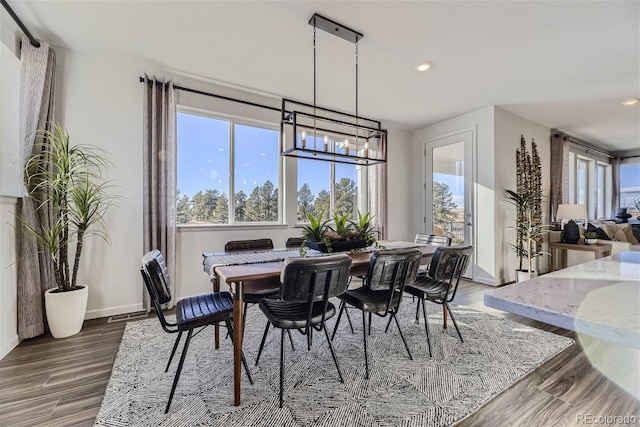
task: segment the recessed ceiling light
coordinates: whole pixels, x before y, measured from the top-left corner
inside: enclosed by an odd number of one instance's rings
[[[631,106],[639,103],[640,102],[640,98],[631,98],[633,99],[628,99],[622,102],[621,104],[625,106]]]
[[[415,68],[418,71],[423,72],[427,71],[432,67],[433,63],[430,61],[426,61],[416,65]]]

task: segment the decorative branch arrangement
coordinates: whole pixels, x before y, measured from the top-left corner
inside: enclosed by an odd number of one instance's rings
[[[532,138],[530,155],[527,149],[525,138],[521,134],[520,149],[516,151],[516,192],[507,191],[507,200],[517,206],[517,240],[513,250],[519,255],[519,270],[522,270],[524,257],[529,259],[529,270],[531,270],[531,259],[542,254],[543,231],[548,227],[542,224],[542,183],[541,164],[535,141]],[[523,231],[532,229],[537,232],[533,233]]]

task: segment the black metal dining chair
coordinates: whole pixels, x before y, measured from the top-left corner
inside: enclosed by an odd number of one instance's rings
[[[434,253],[428,274],[417,276],[415,281],[404,288],[405,292],[418,298],[418,303],[416,309],[416,323],[419,323],[419,310],[421,304],[424,318],[430,358],[432,353],[429,331],[428,318],[425,307],[424,302],[429,301],[442,305],[446,309],[443,313],[443,330],[446,329],[446,317],[447,311],[451,318],[461,341],[464,342],[458,326],[448,303],[454,299],[462,274],[466,271],[473,251],[473,246],[453,246],[449,247],[438,247]]]
[[[178,301],[176,305],[176,323],[169,322],[164,315],[161,305],[171,301],[170,279],[164,257],[159,250],[153,250],[144,255],[142,259],[141,274],[152,303],[164,332],[178,334],[173,346],[165,371],[168,371],[183,333],[187,332],[186,338],[165,411],[168,412],[176,389],[192,337],[198,334],[204,327],[224,321],[233,338],[232,314],[233,310],[233,298],[229,292],[217,292],[190,297]],[[251,384],[254,384],[243,354],[242,360],[246,374]],[[200,328],[194,335],[194,329]]]
[[[413,242],[417,243],[440,247],[451,246],[452,239],[448,236],[442,236],[431,234],[425,234],[417,233]]]
[[[285,261],[281,276],[281,286],[279,299],[264,298],[259,302],[259,306],[268,320],[260,346],[256,362],[257,365],[264,346],[270,325],[281,329],[280,346],[280,408],[283,404],[285,360],[284,345],[285,331],[296,330],[307,337],[308,351],[312,346],[313,331],[324,331],[338,374],[340,382],[344,381],[332,343],[325,325],[326,321],[335,315],[337,309],[328,299],[340,295],[346,291],[350,272],[351,258],[345,254],[309,258],[290,258]]]
[[[369,379],[369,368],[367,346],[367,334],[371,334],[371,326],[372,314],[381,317],[391,316],[389,320],[394,319],[397,325],[401,337],[410,359],[412,356],[397,319],[396,314],[399,308],[405,286],[414,280],[422,255],[421,251],[414,249],[394,249],[374,252],[370,260],[367,274],[362,287],[347,291],[338,298],[345,303],[341,307],[332,336],[334,338],[340,322],[342,314],[346,309],[346,303],[362,311],[366,379]],[[369,319],[369,323],[367,331],[367,312]]]
[[[304,242],[304,238],[302,237],[290,237],[286,240],[285,244],[285,248],[300,248]]]

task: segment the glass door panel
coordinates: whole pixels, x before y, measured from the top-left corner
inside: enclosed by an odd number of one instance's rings
[[[428,142],[425,147],[426,163],[425,191],[426,195],[425,229],[427,233],[448,236],[452,238],[452,245],[473,245],[472,223],[473,218],[472,205],[472,192],[473,184],[471,167],[472,163],[472,132],[469,131]],[[472,262],[464,277],[472,277],[473,272]]]

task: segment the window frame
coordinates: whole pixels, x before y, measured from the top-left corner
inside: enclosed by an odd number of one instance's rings
[[[178,103],[176,107],[176,120],[179,113],[193,115],[216,120],[227,121],[229,126],[229,153],[227,158],[229,171],[229,177],[228,214],[229,222],[222,224],[211,223],[197,224],[180,224],[176,223],[176,227],[186,229],[190,228],[199,229],[209,228],[222,229],[245,228],[286,228],[284,217],[285,208],[284,203],[284,173],[282,156],[278,155],[277,163],[278,167],[277,176],[278,202],[277,200],[278,217],[276,221],[245,222],[236,222],[235,213],[235,125],[241,125],[271,130],[277,132],[279,141],[279,125],[272,122],[229,114],[211,110],[192,107]],[[176,191],[178,188],[178,164],[176,160]]]
[[[355,176],[357,188],[357,198],[356,209],[365,214],[369,212],[368,201],[368,171],[367,167],[360,165],[353,165],[355,168]],[[329,206],[330,212],[325,213],[325,219],[332,220],[335,208],[336,188],[336,165],[339,163],[310,159],[303,159],[330,164],[330,168],[329,191],[330,195]],[[295,185],[295,222],[296,226],[301,226],[308,225],[310,221],[306,221],[303,217],[302,222],[298,217],[298,199],[297,194],[300,188],[298,170],[299,164],[298,162],[299,158],[296,158]],[[336,144],[335,140],[331,143]]]

